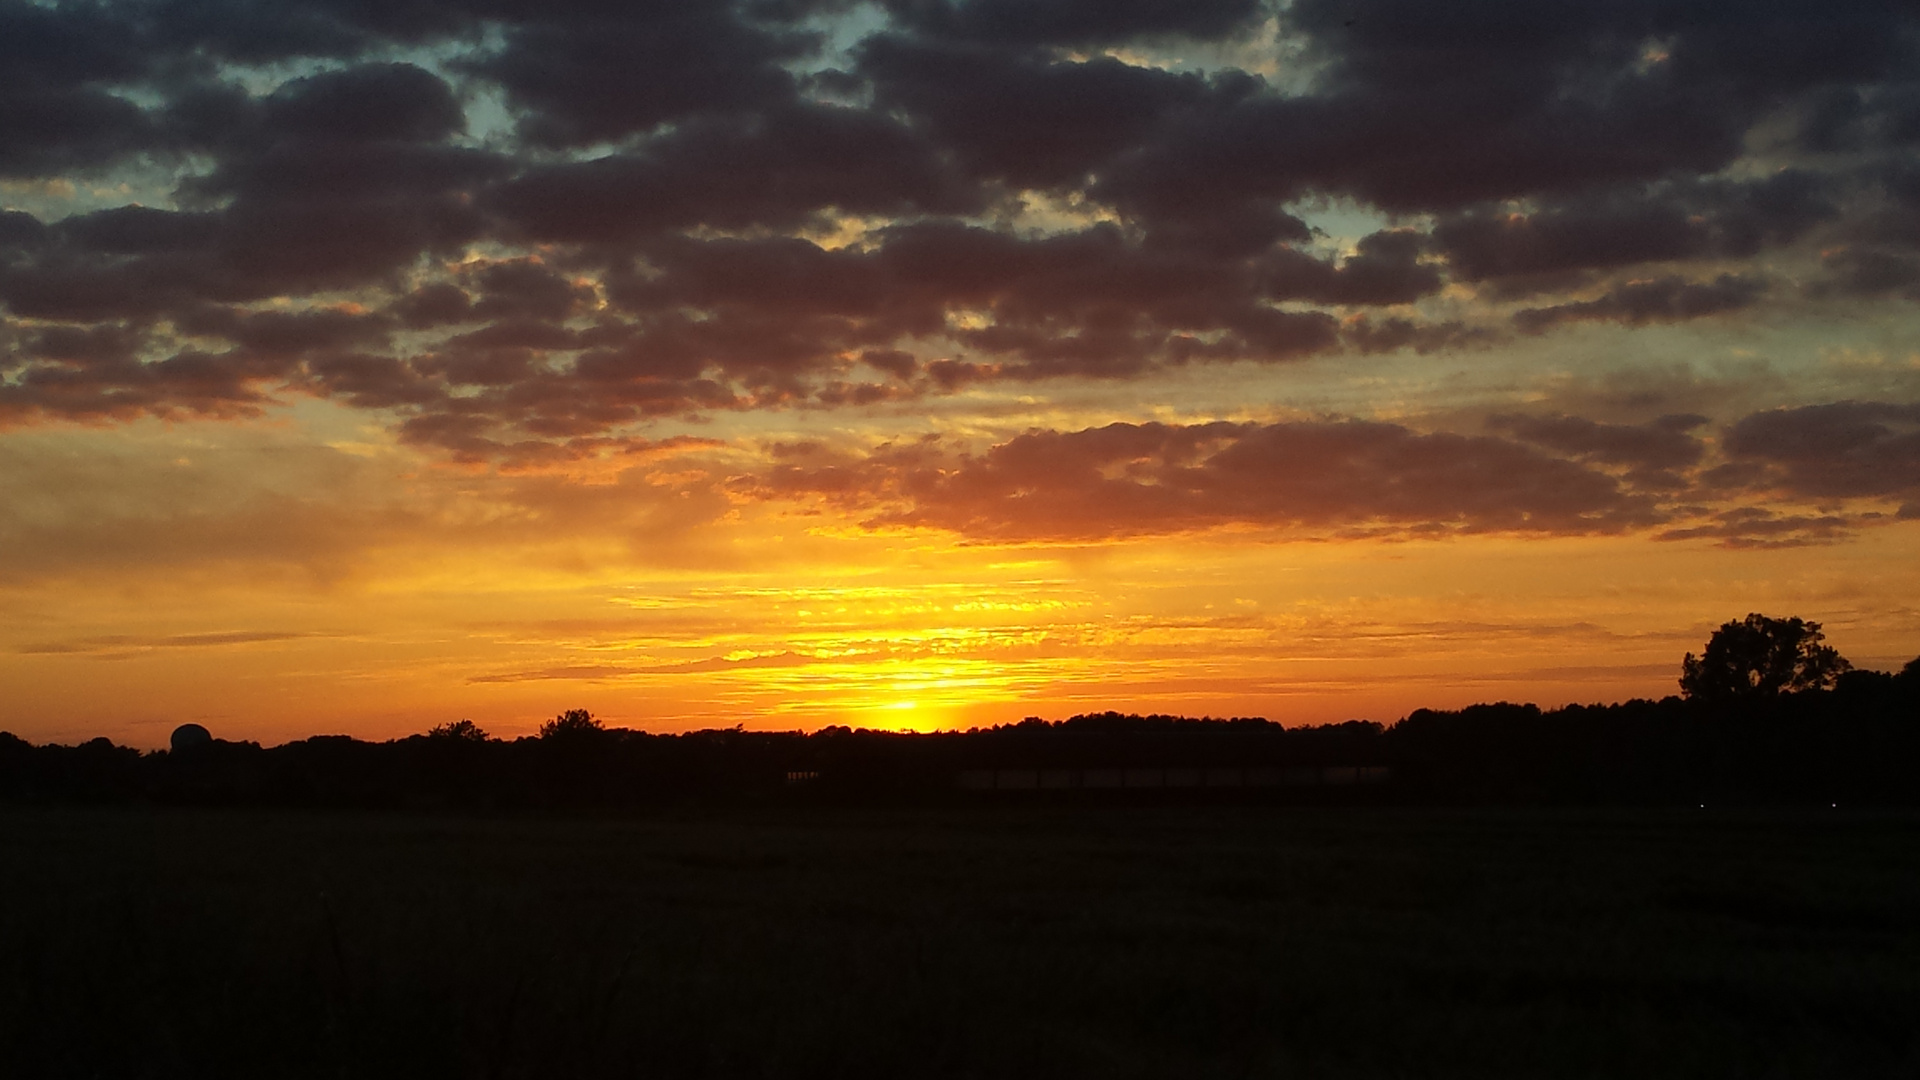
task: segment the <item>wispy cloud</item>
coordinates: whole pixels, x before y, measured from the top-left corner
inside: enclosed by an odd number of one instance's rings
[[[157,636],[111,635],[23,645],[14,650],[22,655],[67,655],[123,657],[153,650],[176,649],[207,649],[341,636],[317,631],[231,631]]]

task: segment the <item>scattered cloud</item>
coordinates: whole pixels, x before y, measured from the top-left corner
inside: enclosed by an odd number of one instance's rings
[[[1723,443],[1732,463],[1729,474],[1743,478],[1749,487],[1772,488],[1804,498],[1894,497],[1920,494],[1920,405],[1852,401],[1765,411],[1744,417],[1729,428]]]
[[[198,648],[218,648],[243,645],[284,642],[338,635],[309,631],[226,631],[219,632],[155,636],[113,635],[21,645],[13,651],[27,655],[67,655],[119,659],[158,649]]]
[[[190,3],[149,19],[127,5],[8,5],[0,18],[0,178],[17,185],[110,181],[139,168],[170,177],[154,200],[0,213],[0,297],[11,347],[0,376],[0,425],[259,416],[306,395],[373,412],[412,442],[471,461],[687,417],[796,408],[857,409],[1053,379],[1129,380],[1192,364],[1464,350],[1585,321],[1637,326],[1746,312],[1764,299],[1809,303],[1911,294],[1920,235],[1920,170],[1911,161],[1915,20],[1900,10],[1795,2],[1736,19],[1707,7],[1612,5],[1548,14],[1506,5],[1441,11],[1403,0],[1305,0],[1273,18],[1252,0],[1112,6],[975,0],[890,4],[861,22],[831,6],[756,4],[630,9],[428,3],[397,12],[300,0],[243,19],[211,17]],[[1225,58],[1274,33],[1313,76],[1277,81],[1251,70],[1165,61],[1182,44]],[[1384,219],[1367,234],[1328,238],[1299,216],[1312,200],[1344,200]],[[1780,266],[1797,259],[1825,268],[1790,291]],[[1765,164],[1748,154],[1762,128],[1775,138]]]

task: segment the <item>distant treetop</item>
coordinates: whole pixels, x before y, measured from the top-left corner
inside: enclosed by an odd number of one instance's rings
[[[471,719],[463,718],[458,720],[434,726],[427,732],[428,738],[468,742],[486,742],[491,736]]]
[[[595,735],[605,731],[604,725],[586,709],[572,709],[541,725],[538,736],[543,739],[564,739]]]
[[[1752,612],[1742,620],[1727,622],[1712,634],[1702,656],[1685,655],[1680,685],[1684,697],[1714,700],[1832,688],[1839,677],[1853,666],[1830,646],[1823,645],[1820,624],[1795,617],[1779,619]]]

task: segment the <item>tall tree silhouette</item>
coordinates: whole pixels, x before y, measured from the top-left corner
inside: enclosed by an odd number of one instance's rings
[[[1685,697],[1713,700],[1831,688],[1840,675],[1851,669],[1851,664],[1830,646],[1823,645],[1820,624],[1795,617],[1776,619],[1752,612],[1742,620],[1727,622],[1712,634],[1702,656],[1685,655],[1680,685]]]

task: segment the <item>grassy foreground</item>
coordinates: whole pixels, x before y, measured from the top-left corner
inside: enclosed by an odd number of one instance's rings
[[[692,812],[635,819],[473,819],[137,809],[0,810],[0,1043],[18,1076],[672,1077],[1391,1076],[1875,1077],[1920,1075],[1920,816],[1909,813],[1010,807],[981,810]]]

